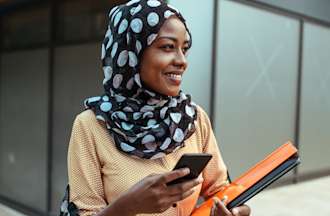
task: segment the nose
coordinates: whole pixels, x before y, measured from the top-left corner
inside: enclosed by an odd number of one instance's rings
[[[174,61],[175,66],[181,69],[185,70],[187,66],[187,61],[186,56],[182,50],[181,49],[178,49],[177,53],[176,51],[176,55]]]

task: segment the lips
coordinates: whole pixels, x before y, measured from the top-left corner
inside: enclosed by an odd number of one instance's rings
[[[181,84],[183,72],[179,71],[174,71],[172,72],[168,72],[164,74],[169,82],[173,85],[179,85]]]
[[[173,75],[181,76],[182,78],[182,76],[184,72],[185,71],[169,71],[171,72],[166,72],[163,74],[170,76],[175,76]]]
[[[171,74],[167,74],[165,75],[172,79],[181,80],[182,79],[182,75],[174,74],[173,74],[169,73]]]

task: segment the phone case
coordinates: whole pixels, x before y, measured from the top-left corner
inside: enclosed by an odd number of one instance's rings
[[[300,160],[298,155],[297,150],[291,142],[287,142],[270,154],[264,159],[258,163],[228,185],[222,188],[223,189],[215,194],[221,201],[226,197],[226,206],[230,209],[237,206],[241,205],[248,200],[272,183],[299,164]],[[198,207],[193,211],[192,216],[209,216],[213,202],[212,197],[204,202]]]
[[[186,153],[181,157],[173,170],[187,167],[191,169],[189,174],[185,176],[172,181],[168,183],[167,184],[167,185],[171,185],[179,183],[196,178],[197,178],[204,168],[208,163],[212,157],[212,154],[202,153]],[[188,158],[191,157],[190,159]]]

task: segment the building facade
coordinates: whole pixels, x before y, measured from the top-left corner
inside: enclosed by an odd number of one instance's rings
[[[194,101],[202,106],[209,113],[220,148],[233,179],[287,140],[292,140],[299,149],[302,162],[299,168],[283,177],[277,184],[290,184],[314,177],[330,174],[330,74],[330,3],[322,0],[317,1],[229,0],[207,0],[203,1],[187,0],[169,0],[170,3],[180,9],[186,18],[193,35],[193,45],[188,57],[189,67],[184,77],[183,90],[191,94]],[[67,181],[66,154],[73,121],[76,115],[83,110],[82,102],[87,97],[102,94],[101,43],[105,30],[107,13],[112,6],[127,1],[121,0],[62,0],[60,1],[29,1],[1,9],[0,36],[0,201],[31,215],[57,215]]]

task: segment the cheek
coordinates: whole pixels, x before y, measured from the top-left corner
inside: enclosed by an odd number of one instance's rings
[[[171,60],[171,56],[170,54],[166,55],[167,54],[162,54],[160,55],[161,54],[153,56],[151,60],[152,64],[154,70],[163,71],[170,65]]]
[[[169,55],[155,55],[153,56],[145,56],[146,58],[145,60],[141,66],[141,77],[143,81],[147,83],[151,81],[155,82],[156,81],[158,80],[160,76],[166,69],[170,64],[171,60],[169,59],[171,59]]]

